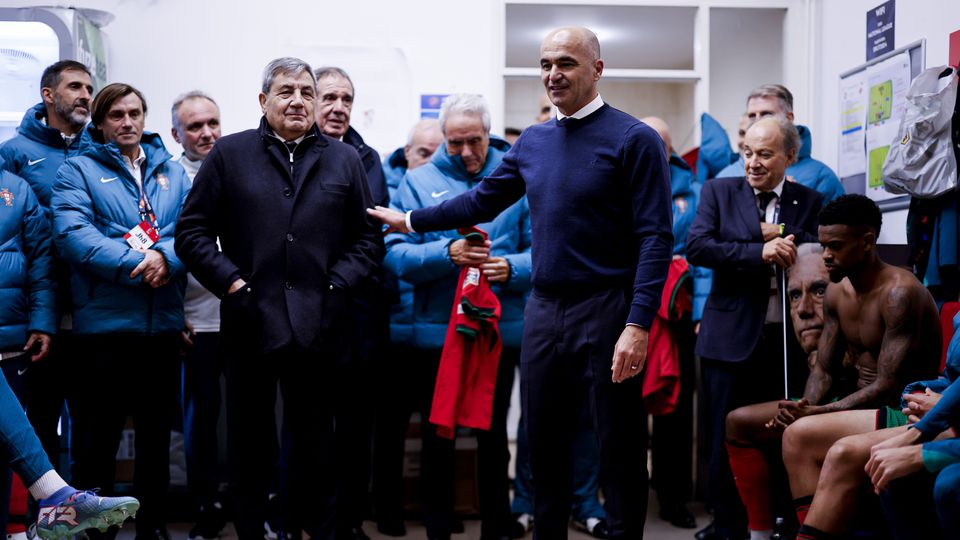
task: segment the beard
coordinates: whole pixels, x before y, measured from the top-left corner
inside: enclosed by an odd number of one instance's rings
[[[65,120],[72,126],[78,128],[83,127],[89,119],[89,113],[83,113],[76,110],[76,105],[84,105],[89,112],[89,103],[84,103],[76,100],[72,105],[68,106],[57,95],[54,100],[54,109],[57,115]]]

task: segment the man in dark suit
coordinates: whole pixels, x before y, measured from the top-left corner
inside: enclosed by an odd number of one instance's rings
[[[783,397],[783,366],[782,309],[775,267],[789,267],[796,259],[796,244],[817,241],[817,216],[822,204],[822,194],[785,179],[785,169],[795,161],[800,145],[796,129],[785,118],[769,117],[758,121],[749,128],[744,141],[745,178],[714,179],[704,184],[696,218],[690,228],[687,243],[689,262],[714,269],[713,287],[704,311],[695,353],[702,357],[703,379],[702,398],[706,401],[709,412],[707,436],[712,443],[708,485],[709,500],[715,508],[715,529],[704,536],[710,539],[737,538],[743,527],[743,520],[724,445],[726,413],[737,407]]]
[[[335,364],[349,345],[351,317],[341,316],[353,291],[382,260],[384,249],[379,227],[363,213],[371,198],[362,164],[355,149],[321,134],[315,125],[316,81],[309,65],[297,58],[280,58],[267,65],[259,98],[264,115],[259,128],[221,138],[198,173],[177,229],[176,248],[195,277],[209,290],[221,296],[221,333],[227,353],[228,452],[233,490],[237,496],[236,523],[239,538],[262,538],[271,467],[276,456],[274,407],[278,380],[284,402],[280,486],[283,529],[290,535],[303,529],[313,538],[334,539],[335,504],[333,390],[337,383]]]

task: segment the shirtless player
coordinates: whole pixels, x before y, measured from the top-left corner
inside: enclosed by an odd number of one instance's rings
[[[865,452],[835,442],[844,437],[906,423],[906,417],[888,406],[898,404],[901,391],[908,381],[935,378],[941,352],[941,341],[937,308],[930,294],[910,272],[882,262],[875,249],[881,222],[880,212],[875,203],[862,195],[846,195],[828,204],[820,214],[819,238],[824,250],[823,258],[833,284],[828,288],[824,304],[824,329],[820,340],[818,357],[807,383],[804,398],[797,402],[782,401],[772,425],[786,429],[783,440],[783,454],[801,526],[799,539],[831,538],[830,534],[842,534],[854,506],[858,487],[867,480],[862,470],[869,457],[869,445]],[[852,356],[859,374],[857,391],[832,403],[823,403],[835,373],[840,369],[846,354]],[[832,482],[840,482],[848,489],[824,488]],[[859,474],[844,474],[844,470],[852,468]],[[816,504],[809,505],[816,490]]]

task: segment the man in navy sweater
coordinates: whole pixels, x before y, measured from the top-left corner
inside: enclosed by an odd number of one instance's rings
[[[632,117],[603,103],[596,88],[603,70],[597,37],[586,28],[560,28],[549,33],[540,46],[541,77],[559,118],[527,128],[497,168],[474,189],[440,205],[403,214],[379,207],[369,212],[400,232],[442,230],[488,221],[526,194],[529,202],[533,234],[532,271],[533,292],[527,304],[521,356],[521,390],[535,484],[535,538],[566,539],[572,489],[572,442],[577,427],[570,422],[580,406],[589,406],[601,446],[601,483],[607,500],[609,538],[642,538],[647,500],[646,433],[639,375],[644,365],[649,327],[657,309],[672,250],[669,171],[662,142],[654,130]],[[578,385],[588,385],[588,403],[577,403]]]

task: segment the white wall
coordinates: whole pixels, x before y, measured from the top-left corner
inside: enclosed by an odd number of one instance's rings
[[[404,143],[406,132],[419,115],[419,93],[475,92],[490,96],[500,92],[501,80],[492,58],[495,21],[500,3],[483,0],[419,0],[415,2],[303,0],[280,2],[240,2],[224,0],[85,0],[68,5],[105,10],[117,18],[104,28],[110,40],[110,80],[130,83],[143,91],[150,107],[146,129],[160,132],[172,154],[180,150],[170,135],[169,106],[180,92],[197,88],[209,93],[221,105],[223,128],[227,134],[256,126],[261,114],[257,99],[262,68],[270,60],[281,55],[301,56],[316,67],[330,61],[320,55],[329,50],[331,58],[370,56],[371,51],[385,51],[365,66],[374,76],[381,75],[377,83],[399,86],[404,110],[389,112],[405,119],[402,126],[361,133],[383,154]],[[365,110],[364,98],[372,93],[357,80],[357,110]],[[397,58],[405,58],[409,72],[409,82],[398,80]],[[5,7],[25,7],[43,2],[16,0],[4,3]],[[360,66],[341,65],[350,73],[364,69]],[[465,24],[449,24],[453,16],[461,17]]]
[[[283,55],[300,56],[315,65],[339,63],[353,75],[358,87],[354,122],[371,145],[384,154],[402,143],[419,110],[419,93],[477,92],[487,96],[492,108],[494,132],[502,132],[505,109],[505,86],[501,75],[504,55],[504,0],[417,0],[409,3],[380,0],[354,0],[349,2],[290,0],[281,4],[219,0],[67,0],[66,5],[104,10],[116,17],[104,30],[109,37],[110,79],[130,83],[143,90],[150,106],[147,129],[161,133],[172,152],[180,151],[169,135],[169,105],[180,92],[198,88],[211,94],[221,105],[225,133],[255,127],[260,115],[257,97],[262,67],[272,58]],[[721,8],[797,8],[818,0],[663,0],[664,5],[689,5],[716,12]],[[806,41],[789,36],[806,25],[805,9],[789,9],[782,39],[756,23],[744,26],[745,33],[763,33],[759,42],[772,41],[771,49]],[[726,66],[715,78],[740,79],[742,70],[758,70],[755,58],[731,49],[733,42],[714,35],[717,50],[711,55],[745,59]],[[650,112],[678,119],[673,131],[682,150],[696,145],[698,141],[684,137],[692,123],[684,111],[656,111],[668,103],[657,98]],[[796,81],[799,65],[785,71],[778,65],[771,68],[789,85]],[[36,5],[36,0],[6,0],[4,6],[17,7]],[[738,110],[743,96],[717,100]],[[690,107],[685,90],[676,101],[678,107]],[[581,0],[583,4],[621,3],[621,1]],[[653,5],[661,2],[640,0],[635,3]],[[392,91],[392,99],[383,100]]]
[[[819,0],[819,46],[815,74],[817,93],[815,108],[819,130],[814,132],[814,155],[836,170],[840,119],[838,97],[839,74],[866,61],[865,44],[866,12],[882,3],[881,0]],[[960,29],[960,4],[955,0],[899,0],[896,5],[894,42],[896,47],[901,47],[921,38],[927,38],[926,67],[947,64],[949,33]],[[880,243],[906,243],[905,225],[906,211],[885,214]]]
[[[786,9],[745,9],[713,8],[710,13],[710,96],[708,112],[717,119],[726,130],[732,144],[736,142],[740,117],[746,109],[746,97],[753,88],[762,84],[788,84],[784,81],[783,32]]]

